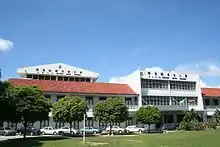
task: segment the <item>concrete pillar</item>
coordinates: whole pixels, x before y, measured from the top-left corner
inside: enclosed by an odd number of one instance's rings
[[[174,121],[173,119],[174,124],[177,124],[177,113],[175,112],[173,112],[173,117]]]

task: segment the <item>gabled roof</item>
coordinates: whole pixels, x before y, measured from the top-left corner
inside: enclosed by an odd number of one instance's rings
[[[220,88],[202,88],[201,91],[202,91],[202,95],[205,96],[216,97],[220,97]]]
[[[39,86],[42,91],[44,92],[48,92],[67,93],[72,93],[91,94],[101,94],[120,95],[137,95],[127,84],[123,84],[103,83],[97,83],[83,82],[55,81],[47,80],[43,80],[23,79],[9,79],[10,82],[15,85],[20,85],[35,86]]]
[[[40,65],[28,67],[19,68],[18,67],[17,72],[22,75],[23,74],[37,74],[54,75],[58,75],[73,76],[88,77],[97,79],[99,76],[99,74],[95,72],[94,72],[84,69],[72,66],[62,63],[54,63],[56,64],[52,64]]]

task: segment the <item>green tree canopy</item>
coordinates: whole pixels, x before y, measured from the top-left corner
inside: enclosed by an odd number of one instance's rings
[[[191,111],[186,111],[182,121],[181,121],[180,125],[180,129],[187,130],[198,130],[199,128],[199,120],[200,118],[197,112],[193,109],[189,110]]]
[[[220,111],[217,109],[214,114],[213,117],[215,120],[218,126],[219,124],[220,126]]]
[[[158,122],[159,122],[161,114],[160,113],[159,109],[157,107],[153,106],[146,106],[148,107],[143,107],[139,108],[139,109],[136,113],[136,117],[138,122],[144,124],[148,124],[149,128],[149,132],[150,130],[150,124],[154,124]]]
[[[51,106],[52,108],[51,100],[45,98],[42,92],[39,87],[35,86],[14,86],[14,87],[10,92],[13,98],[13,102],[15,106],[16,110],[16,115],[19,119],[22,124],[23,122],[23,124],[26,130],[26,128],[28,123],[31,122],[35,122],[35,121],[48,119],[48,115],[50,111]],[[26,133],[24,133],[24,138],[26,138]]]
[[[8,112],[6,113],[0,113],[0,126],[2,126],[4,121],[18,122],[18,118],[16,116],[16,111],[15,107],[16,108],[15,104],[13,100],[13,96],[11,90],[12,92],[13,87],[11,83],[7,81],[6,81],[1,82],[0,80],[0,112]]]
[[[100,102],[97,104],[96,105],[93,111],[93,112],[95,119],[99,121],[99,122],[108,123],[110,124],[110,135],[111,133],[111,128],[113,124],[117,123],[121,123],[128,119],[128,115],[129,117],[128,109],[124,103],[122,99],[123,98],[108,98],[106,101]]]
[[[74,121],[82,121],[83,119],[84,114],[86,114],[87,110],[88,110],[87,105],[85,101],[85,100],[80,97],[76,96],[66,96],[54,104],[52,112],[53,119],[56,121],[64,122],[68,122],[70,124],[70,128],[71,130],[73,120]]]

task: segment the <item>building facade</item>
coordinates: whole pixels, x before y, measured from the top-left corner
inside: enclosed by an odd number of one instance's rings
[[[108,83],[104,83],[96,82],[99,77],[98,73],[64,64],[62,63],[58,63],[56,64],[51,64],[20,68],[17,71],[21,78],[14,78],[8,79],[15,85],[22,85],[39,86],[45,96],[50,99],[54,103],[58,101],[62,98],[68,95],[79,96],[83,98],[87,103],[89,110],[87,114],[86,126],[92,126],[98,128],[105,128],[107,125],[94,120],[93,113],[93,108],[99,101],[104,101],[109,97],[122,97],[129,110],[129,118],[126,122],[117,125],[123,127],[137,124],[135,117],[135,112],[142,106],[155,106],[159,108],[162,114],[160,123],[174,126],[182,120],[184,111],[194,109],[206,120],[214,114],[215,110],[220,108],[220,89],[216,88],[200,88],[200,75],[193,73],[186,73],[163,71],[158,72],[147,69],[141,70],[139,69],[126,76],[122,77],[116,78]],[[50,120],[31,124],[38,128],[41,128],[45,126],[51,126],[58,128],[70,125],[64,123],[54,122],[50,113]],[[82,122],[73,122],[73,128],[81,128],[83,124]],[[14,124],[5,123],[5,125],[12,126]]]
[[[135,111],[138,107],[138,95],[126,84],[121,84],[103,83],[95,82],[98,78],[99,74],[94,72],[89,71],[84,69],[74,67],[60,63],[56,64],[42,65],[38,66],[21,68],[18,69],[18,74],[20,74],[21,78],[12,78],[8,80],[15,85],[20,85],[39,86],[46,98],[50,98],[53,104],[58,101],[62,98],[69,95],[74,96],[79,96],[85,100],[89,109],[87,115],[86,126],[92,126],[98,128],[106,128],[107,124],[100,123],[94,120],[93,112],[93,108],[97,103],[105,100],[110,97],[121,97],[124,101],[128,108],[129,112],[129,120],[119,125],[123,127],[130,125],[136,124],[134,117]],[[41,128],[45,126],[52,126],[55,128],[59,128],[64,126],[68,126],[70,124],[58,122],[54,122],[50,113],[50,119],[46,121],[42,122],[37,122],[33,124],[28,124],[34,126],[37,128]],[[82,122],[74,122],[73,125],[74,128],[82,128],[83,124]],[[12,124],[5,123],[5,125],[14,125]]]
[[[181,73],[175,72],[162,71],[158,72],[152,71],[147,69],[143,70],[139,69],[127,76],[121,77],[116,78],[109,82],[116,83],[121,83],[128,84],[138,95],[138,105],[139,107],[143,106],[152,105],[157,107],[161,110],[162,114],[161,122],[164,124],[174,125],[178,123],[182,120],[184,111],[193,109],[198,111],[202,116],[204,112],[203,99],[201,93],[200,82],[200,78],[198,74]]]

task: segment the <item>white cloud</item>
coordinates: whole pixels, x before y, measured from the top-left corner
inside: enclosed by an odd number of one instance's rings
[[[4,38],[0,38],[0,52],[4,52],[9,50],[13,48],[14,45],[12,41],[3,39]]]
[[[180,65],[178,66],[173,70],[171,72],[173,71],[178,72],[197,73],[204,79],[204,77],[220,77],[220,65],[219,67],[216,63],[210,62],[201,62],[194,64],[190,64]],[[216,88],[220,88],[220,84],[215,85],[211,85],[207,84],[204,80],[200,80],[200,84],[201,88],[211,88],[215,87]],[[127,77],[112,77],[110,80],[110,82],[115,83],[115,82],[120,83]],[[153,67],[149,68],[144,68],[148,71],[163,72],[164,70],[160,67]]]
[[[190,64],[180,65],[175,68],[175,71],[184,72],[194,72],[198,73],[202,76],[210,76],[215,77],[220,76],[220,66],[219,66],[216,64],[212,62],[201,62],[194,64]]]

